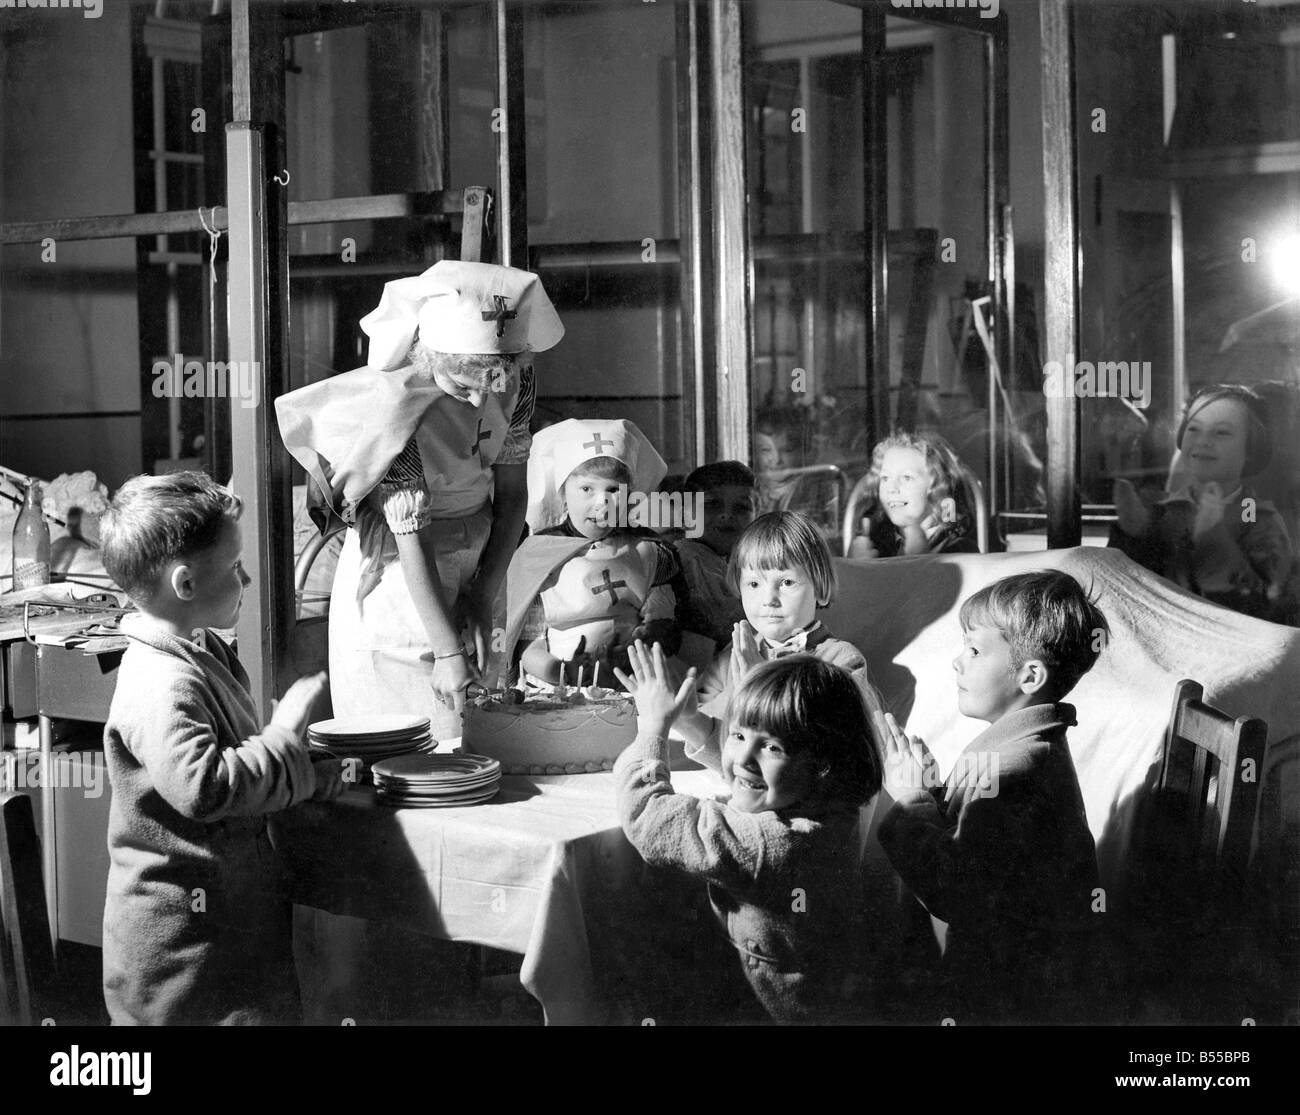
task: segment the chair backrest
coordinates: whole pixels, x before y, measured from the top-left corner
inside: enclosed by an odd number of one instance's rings
[[[1189,679],[1178,682],[1166,737],[1157,794],[1161,800],[1161,823],[1175,826],[1175,846],[1186,853],[1197,870],[1215,873],[1218,881],[1237,889],[1244,880],[1256,811],[1268,725],[1258,718],[1231,718],[1203,701],[1203,686]]]
[[[40,1019],[54,978],[54,959],[42,877],[40,850],[30,796],[24,793],[0,793],[0,1023],[31,1025]]]
[[[958,461],[960,475],[966,490],[967,503],[974,520],[978,550],[982,553],[989,553],[989,512],[983,484],[972,470],[962,461]]]
[[[815,464],[778,470],[759,476],[759,513],[778,510],[797,511],[808,516],[833,545],[833,535],[839,530],[848,484],[843,470],[835,464]],[[783,492],[775,505],[763,506],[762,483],[765,478],[779,479]]]

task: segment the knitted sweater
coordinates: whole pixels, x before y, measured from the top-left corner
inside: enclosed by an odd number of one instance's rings
[[[620,818],[624,833],[649,865],[678,869],[707,883],[712,910],[737,952],[744,974],[768,1014],[778,1021],[823,1022],[848,1018],[860,973],[864,910],[857,858],[857,809],[835,810],[803,815],[794,811],[739,812],[722,802],[673,793],[665,739],[640,735],[617,760],[614,770]]]
[[[317,783],[307,748],[280,726],[261,728],[245,672],[233,652],[211,631],[203,633],[204,647],[136,624],[128,630],[134,640],[124,655],[104,737],[112,794],[108,839],[111,860],[104,917],[104,993],[111,1019],[119,1024],[276,1020],[296,1017],[298,1006],[292,955],[292,909],[281,888],[277,861],[268,838],[265,815],[311,797]]]

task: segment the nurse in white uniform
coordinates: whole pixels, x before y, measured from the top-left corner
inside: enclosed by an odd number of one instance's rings
[[[391,712],[429,715],[435,739],[460,735],[464,691],[486,666],[498,590],[524,527],[534,385],[530,353],[549,349],[563,337],[563,328],[536,275],[515,268],[443,260],[418,277],[387,283],[379,307],[360,322],[370,339],[368,366],[302,389],[276,400],[282,438],[309,474],[318,526],[337,514],[350,528],[340,557],[330,607],[330,686],[336,716]]]

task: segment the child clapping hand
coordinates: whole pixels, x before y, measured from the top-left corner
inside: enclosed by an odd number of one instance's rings
[[[873,718],[883,749],[883,786],[896,800],[909,791],[931,789],[942,784],[934,757],[920,737],[907,735],[890,712],[875,712]]]
[[[858,862],[858,810],[880,788],[881,766],[861,690],[847,671],[803,653],[765,662],[750,670],[728,702],[727,731],[720,758],[720,774],[729,791],[724,801],[674,793],[669,770],[666,730],[694,704],[694,676],[675,686],[660,647],[648,651],[639,640],[628,654],[632,672],[619,678],[637,701],[639,735],[614,764],[620,819],[626,836],[648,864],[674,868],[707,883],[713,911],[735,949],[750,988],[768,1014],[778,1021],[824,1022],[851,1019],[856,1009],[857,982],[862,976],[863,891]]]
[[[648,650],[642,640],[638,639],[627,649],[631,675],[616,667],[613,672],[625,689],[633,694],[637,709],[639,734],[666,736],[670,727],[683,712],[693,712],[695,703],[696,669],[690,668],[685,679],[679,686],[673,683],[661,646],[657,642]]]
[[[1288,582],[1296,560],[1282,516],[1271,503],[1258,497],[1251,481],[1265,469],[1273,447],[1264,401],[1251,389],[1237,385],[1218,385],[1201,390],[1188,401],[1177,436],[1179,455],[1174,472],[1180,480],[1167,495],[1148,507],[1129,480],[1117,479],[1114,490],[1117,519],[1108,542],[1141,565],[1192,593],[1232,610],[1279,623],[1293,623],[1298,608]]]

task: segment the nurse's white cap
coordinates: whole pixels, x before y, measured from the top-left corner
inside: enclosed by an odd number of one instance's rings
[[[514,268],[490,264],[444,260],[419,276],[387,282],[379,306],[359,322],[370,339],[368,367],[382,371],[404,366],[411,344],[418,337],[422,346],[434,352],[460,354],[506,354],[550,349],[564,336],[564,328],[537,275]]]

